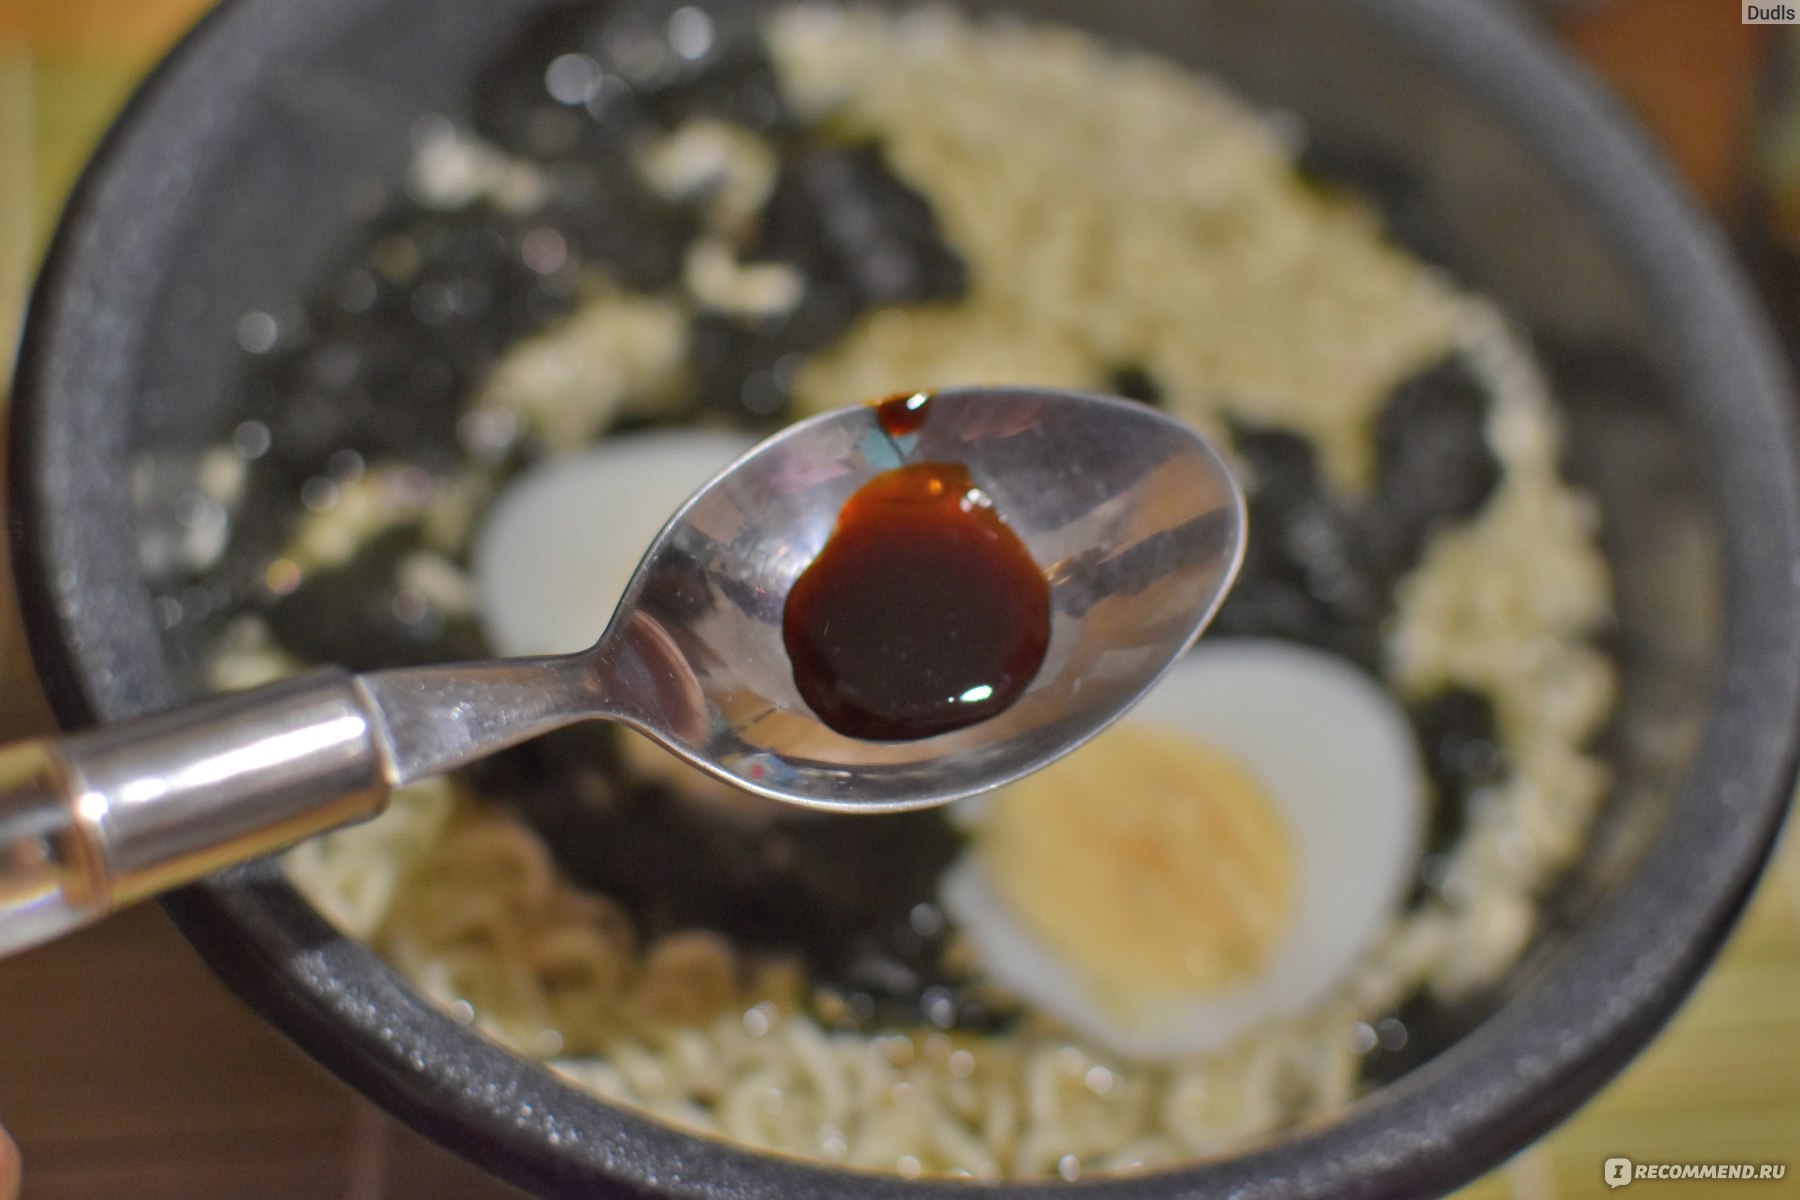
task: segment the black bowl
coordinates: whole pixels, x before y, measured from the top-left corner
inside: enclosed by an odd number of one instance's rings
[[[1800,718],[1800,486],[1784,376],[1766,329],[1712,231],[1619,111],[1537,34],[1487,5],[1423,0],[1037,0],[1030,12],[1098,28],[1220,73],[1258,102],[1299,113],[1313,130],[1319,169],[1371,190],[1400,234],[1503,303],[1530,331],[1567,404],[1571,473],[1601,499],[1616,578],[1623,699],[1608,747],[1619,781],[1581,861],[1552,900],[1524,962],[1436,1053],[1332,1122],[1230,1158],[1163,1175],[1081,1185],[1091,1196],[1396,1197],[1436,1194],[1492,1166],[1579,1105],[1652,1037],[1713,956],[1755,881],[1788,801]],[[194,692],[190,633],[163,631],[138,564],[138,535],[164,517],[133,500],[133,465],[213,444],[239,419],[233,322],[247,309],[279,310],[317,278],[357,227],[346,192],[396,181],[416,116],[459,107],[473,77],[543,0],[236,0],[210,16],[148,83],[100,151],[70,205],[33,302],[17,379],[11,466],[14,551],[37,663],[61,720],[71,727],[159,708]],[[1055,1185],[984,1188],[852,1176],[699,1139],[578,1093],[441,1016],[363,946],[339,936],[291,889],[271,862],[231,870],[169,899],[169,909],[221,976],[321,1061],[432,1136],[505,1177],[545,1194],[761,1198],[1049,1194]]]

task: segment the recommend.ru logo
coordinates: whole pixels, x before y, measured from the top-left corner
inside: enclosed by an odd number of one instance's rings
[[[1769,1182],[1779,1181],[1785,1178],[1787,1163],[1652,1163],[1636,1162],[1621,1155],[1605,1159],[1602,1168],[1602,1179],[1608,1187],[1615,1189],[1637,1182],[1655,1182],[1687,1180]]]

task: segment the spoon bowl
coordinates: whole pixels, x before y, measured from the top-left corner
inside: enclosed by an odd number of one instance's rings
[[[927,807],[1003,785],[1048,764],[1102,730],[1143,695],[1210,622],[1236,574],[1246,541],[1244,500],[1221,455],[1193,429],[1139,403],[1104,396],[1016,388],[936,392],[917,432],[890,435],[873,407],[841,409],[798,423],[750,450],[682,506],[654,542],[590,660],[615,717],[644,732],[693,764],[751,792],[815,808],[859,812]],[[1042,666],[1019,700],[989,721],[912,742],[868,742],[832,731],[802,701],[781,635],[788,591],[825,545],[847,500],[874,477],[906,464],[935,461],[966,464],[997,512],[1044,569],[1050,586],[1051,634]]]

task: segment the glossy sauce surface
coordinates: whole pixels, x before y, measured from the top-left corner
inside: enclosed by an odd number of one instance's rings
[[[922,428],[927,418],[930,402],[929,392],[896,394],[875,404],[877,419],[883,431],[891,438],[897,438],[916,433]]]
[[[826,725],[847,736],[874,741],[914,740],[963,728],[998,715],[1022,694],[1042,663],[1049,637],[1049,587],[1024,543],[984,501],[964,466],[928,461],[895,469],[872,479],[844,505],[829,543],[791,588],[784,612],[783,635],[801,696]]]

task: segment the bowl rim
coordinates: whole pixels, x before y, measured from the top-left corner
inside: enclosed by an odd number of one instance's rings
[[[1800,478],[1787,374],[1766,323],[1718,236],[1616,100],[1527,20],[1492,5],[1443,4],[1437,0],[1340,0],[1383,35],[1440,70],[1533,150],[1594,219],[1667,333],[1683,400],[1719,468],[1708,482],[1721,521],[1723,613],[1715,705],[1667,820],[1632,877],[1585,922],[1576,945],[1530,989],[1425,1064],[1360,1101],[1340,1120],[1225,1159],[1146,1175],[1082,1183],[1083,1193],[1110,1200],[1172,1194],[1348,1200],[1436,1195],[1498,1163],[1579,1106],[1653,1037],[1710,963],[1754,886],[1789,804],[1800,740]],[[825,1197],[1036,1196],[1069,1190],[1066,1184],[975,1185],[852,1174],[679,1131],[561,1084],[549,1072],[469,1033],[423,1000],[361,944],[337,934],[265,860],[223,873],[166,899],[166,908],[221,978],[319,1061],[426,1134],[510,1181],[548,1195],[591,1189],[713,1200]],[[133,383],[120,375],[131,331],[111,326],[118,261],[170,232],[144,195],[175,200],[183,148],[228,126],[229,113],[196,114],[199,99],[253,77],[298,22],[277,4],[225,0],[158,66],[101,144],[69,203],[31,299],[15,380],[8,464],[11,554],[34,662],[60,722],[71,729],[168,699],[168,680],[129,674],[131,629],[103,629],[75,599],[97,576],[73,568],[120,531],[92,464],[123,460],[122,432],[91,422]],[[316,0],[306,18],[320,24],[367,9],[373,0]]]

